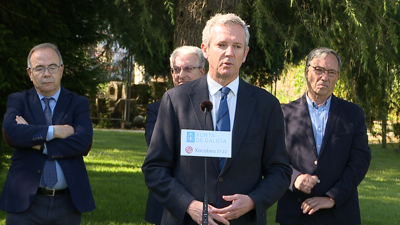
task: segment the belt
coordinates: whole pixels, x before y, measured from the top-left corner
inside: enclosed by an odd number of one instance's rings
[[[70,190],[67,188],[59,190],[49,189],[42,188],[38,188],[38,189],[37,193],[40,194],[47,196],[53,196],[58,195],[65,194]]]

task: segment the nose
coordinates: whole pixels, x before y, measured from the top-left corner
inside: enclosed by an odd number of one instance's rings
[[[234,47],[232,46],[227,46],[225,53],[225,55],[233,55],[233,53]]]
[[[51,76],[51,73],[49,72],[49,68],[47,67],[44,68],[43,76]]]
[[[329,79],[328,71],[327,70],[322,74],[320,75],[320,79],[323,80],[324,80],[324,81]]]

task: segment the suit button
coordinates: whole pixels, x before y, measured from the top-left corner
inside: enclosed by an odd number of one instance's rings
[[[38,170],[39,175],[41,172],[41,170]]]
[[[316,161],[318,160],[314,161],[314,163],[316,166],[318,162]]]
[[[223,178],[221,176],[218,180],[220,183],[223,182]]]

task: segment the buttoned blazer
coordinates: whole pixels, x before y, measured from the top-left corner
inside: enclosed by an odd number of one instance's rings
[[[237,102],[234,126],[232,132],[232,158],[227,159],[223,168],[219,173],[218,158],[208,158],[207,174],[208,178],[207,182],[209,203],[215,206],[218,200],[221,208],[231,204],[222,199],[221,195],[246,194],[255,201],[255,209],[235,220],[230,221],[230,224],[266,224],[266,210],[277,201],[288,187],[290,180],[291,169],[288,163],[288,157],[285,149],[282,112],[278,100],[266,91],[251,85],[240,79],[237,97]],[[204,193],[204,157],[180,157],[180,141],[181,129],[213,130],[212,116],[209,114],[205,115],[200,108],[200,104],[205,100],[209,100],[209,94],[206,75],[194,81],[176,87],[167,91],[161,101],[160,111],[163,115],[158,117],[145,161],[142,168],[146,184],[154,193],[156,198],[165,206],[162,219],[162,224],[196,224],[186,212],[189,203],[193,200],[203,201]]]
[[[0,209],[7,212],[23,212],[31,205],[38,189],[45,160],[57,160],[63,171],[70,193],[72,201],[77,210],[81,212],[92,211],[95,207],[87,173],[82,155],[86,152],[92,141],[93,132],[90,114],[90,107],[88,98],[80,96],[61,87],[60,95],[54,110],[52,121],[54,125],[71,125],[76,133],[64,139],[56,139],[46,142],[46,137],[48,128],[40,100],[34,88],[22,92],[11,94],[8,99],[7,108],[3,123],[3,135],[9,144],[15,148],[11,159],[11,163],[0,200]],[[30,147],[37,145],[41,145],[46,143],[47,149],[47,155]],[[22,116],[26,121],[30,125],[16,124],[15,119],[17,115]]]
[[[295,221],[305,225],[309,219],[326,224],[361,224],[357,187],[366,175],[370,164],[371,152],[368,142],[364,111],[357,105],[336,97],[332,95],[331,104],[325,131],[319,155],[318,155],[306,98],[305,94],[302,98],[282,106],[285,122],[286,145],[293,171],[290,188],[278,202],[276,222],[286,224],[291,224]],[[302,214],[301,204],[304,200],[316,196],[328,196],[335,200],[335,206],[330,209],[321,209],[311,216]],[[312,190],[311,194],[305,194],[294,188],[293,184],[297,176],[305,173],[318,176],[319,182]]]

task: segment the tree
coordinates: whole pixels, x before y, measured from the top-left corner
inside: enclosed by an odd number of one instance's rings
[[[392,83],[399,80],[398,68],[399,60],[396,56],[398,52],[399,17],[398,12],[400,5],[397,0],[347,0],[343,1],[321,0],[308,1],[304,0],[273,0],[269,1],[251,0],[206,1],[202,0],[165,0],[163,5],[158,1],[147,1],[119,0],[119,8],[120,22],[114,23],[115,27],[123,27],[112,32],[122,38],[125,46],[134,52],[135,58],[140,64],[144,65],[150,76],[154,75],[167,77],[169,73],[165,67],[168,63],[168,57],[174,47],[185,44],[200,46],[201,32],[207,20],[217,12],[235,12],[245,20],[250,26],[251,37],[249,54],[246,61],[242,66],[240,75],[251,83],[263,87],[267,84],[271,85],[280,78],[285,64],[300,62],[314,47],[325,46],[334,49],[342,56],[344,63],[341,73],[340,86],[335,93],[339,96],[356,103],[364,108],[370,128],[374,119],[382,120],[384,126],[388,114],[399,111],[394,102],[393,93],[398,91]],[[136,23],[129,23],[124,21],[136,21]]]
[[[349,0],[336,2],[332,1],[325,1],[313,2],[292,0],[293,7],[297,12],[296,17],[301,20],[299,32],[307,32],[301,36],[309,36],[308,40],[316,46],[327,46],[337,50],[343,59],[344,65],[341,71],[341,82],[344,88],[336,92],[340,96],[359,104],[365,111],[369,127],[371,128],[373,119],[382,121],[382,131],[383,147],[386,147],[386,123],[389,112],[389,105],[393,106],[393,102],[390,97],[394,90],[393,82],[399,79],[399,73],[396,69],[399,62],[398,53],[399,43],[398,36],[400,27],[398,14],[399,6],[398,1],[387,1],[373,0],[369,1]]]
[[[88,0],[77,0],[65,1],[57,0],[47,1],[45,5],[40,1],[31,1],[15,0],[13,1],[2,1],[0,4],[0,94],[2,97],[0,100],[0,116],[5,114],[7,98],[9,94],[31,88],[32,84],[26,71],[27,63],[26,59],[29,52],[32,47],[40,43],[49,42],[56,44],[59,48],[65,64],[65,68],[62,83],[68,89],[82,95],[88,96],[96,94],[97,90],[97,84],[103,80],[104,73],[102,64],[91,54],[98,42],[105,38],[103,32],[107,27],[102,17],[102,12],[107,9],[107,4],[113,1],[103,0],[96,1]],[[2,156],[7,148],[1,138],[0,145]],[[2,124],[3,116],[1,116],[0,125]]]

